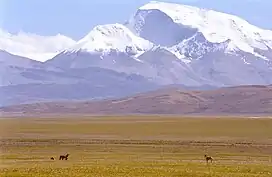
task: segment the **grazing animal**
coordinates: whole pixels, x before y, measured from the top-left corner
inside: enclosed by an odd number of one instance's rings
[[[54,160],[54,157],[49,158],[52,160]]]
[[[63,159],[67,160],[69,155],[70,154],[65,154],[67,155],[61,155],[59,156],[59,160],[63,160]]]
[[[209,160],[212,164],[213,158],[210,156],[204,155],[205,159],[208,164]]]

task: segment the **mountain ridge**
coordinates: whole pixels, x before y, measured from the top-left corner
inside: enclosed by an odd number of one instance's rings
[[[4,107],[0,108],[0,112],[6,115],[10,114],[25,115],[32,114],[36,115],[57,114],[65,115],[70,114],[105,114],[103,115],[112,114],[154,114],[203,115],[244,115],[242,114],[251,115],[272,115],[272,86],[262,86],[255,85],[251,86],[243,86],[224,88],[215,89],[203,91],[196,90],[192,91],[187,91],[183,89],[178,89],[174,87],[151,91],[117,99],[109,99],[100,101],[64,102],[50,102],[44,103],[44,102],[32,104],[25,104],[21,105]]]

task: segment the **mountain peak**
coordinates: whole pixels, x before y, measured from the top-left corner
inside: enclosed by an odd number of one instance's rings
[[[93,28],[85,37],[78,41],[75,45],[71,47],[68,51],[72,51],[72,52],[80,50],[88,52],[108,52],[112,50],[116,50],[121,52],[125,52],[128,48],[130,48],[137,53],[139,51],[144,51],[150,48],[154,45],[152,43],[133,34],[128,28],[121,24],[116,23],[114,24],[99,25]]]
[[[254,48],[258,48],[262,50],[267,50],[272,47],[272,31],[262,29],[251,24],[245,20],[241,18],[234,15],[224,13],[213,10],[206,9],[185,5],[173,3],[160,2],[156,1],[150,1],[150,2],[140,7],[134,17],[133,25],[135,29],[140,26],[146,25],[148,17],[155,13],[159,11],[170,18],[174,23],[185,28],[189,28],[194,29],[202,33],[209,42],[218,43],[223,42],[227,40],[231,40],[233,44],[232,45],[246,52],[250,53],[254,53]],[[135,30],[139,32],[139,29]]]

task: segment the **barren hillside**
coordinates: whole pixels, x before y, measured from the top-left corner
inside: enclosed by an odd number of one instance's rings
[[[212,115],[224,115],[245,114],[249,115],[252,114],[272,115],[272,86],[259,86],[244,86],[223,88],[205,91],[189,91],[173,88],[164,89],[140,94],[120,99],[88,102],[50,102],[44,103],[26,104],[1,108],[0,110],[2,114],[62,114],[189,114]]]

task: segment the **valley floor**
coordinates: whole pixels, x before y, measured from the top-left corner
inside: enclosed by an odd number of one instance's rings
[[[0,119],[1,147],[0,176],[11,177],[62,177],[66,176],[77,177],[85,177],[90,176],[99,177],[119,176],[164,177],[168,176],[195,177],[272,177],[272,119],[226,118],[207,118],[203,117],[187,118],[154,116],[100,117],[83,117],[55,118],[6,118]],[[204,154],[210,155],[216,160],[208,166],[204,160]],[[58,160],[59,155],[70,154],[67,161]],[[49,160],[52,156],[55,160]]]

